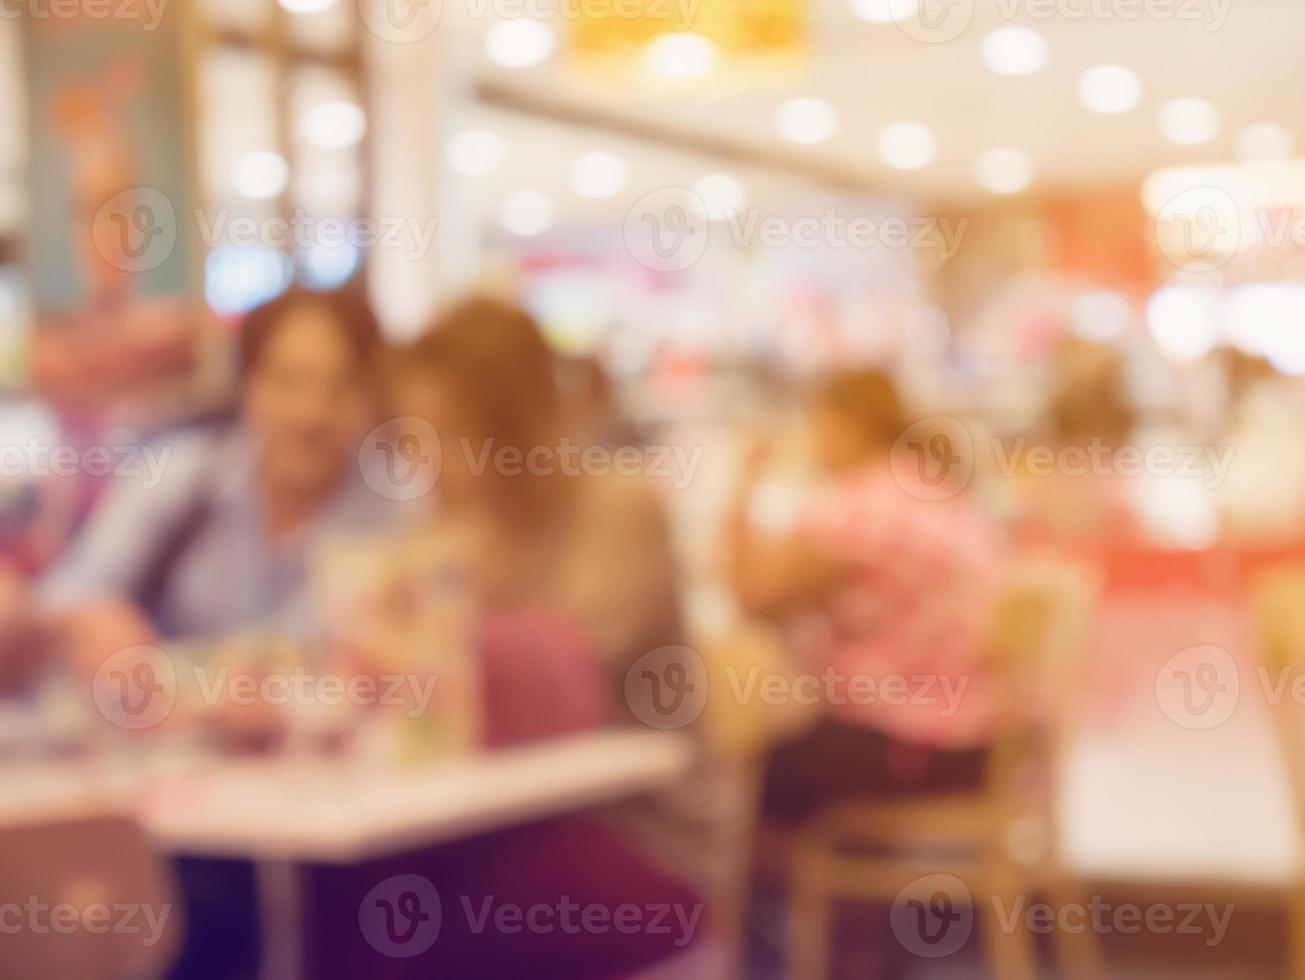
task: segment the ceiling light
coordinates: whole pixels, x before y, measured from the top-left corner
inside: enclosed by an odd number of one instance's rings
[[[360,142],[366,132],[367,124],[366,115],[358,105],[347,101],[330,101],[317,104],[305,113],[301,122],[301,130],[305,138],[314,146],[330,149],[350,147]]]
[[[695,33],[665,33],[652,38],[645,46],[643,52],[644,65],[652,72],[668,79],[683,80],[702,78],[710,74],[717,62],[717,49],[709,39]]]
[[[1305,333],[1300,328],[1305,311],[1305,288],[1296,282],[1250,284],[1232,291],[1228,299],[1227,332],[1233,343],[1246,352],[1265,356],[1274,368],[1283,373],[1294,375],[1305,374]]]
[[[901,170],[913,170],[927,166],[936,157],[937,141],[931,130],[919,123],[897,123],[886,128],[878,136],[876,145],[879,156],[890,167]]]
[[[825,100],[812,97],[802,97],[789,100],[780,105],[775,116],[776,125],[782,137],[791,142],[801,144],[816,144],[829,140],[838,127],[838,114],[834,107]]]
[[[1171,360],[1183,362],[1195,360],[1205,355],[1213,346],[1217,333],[1216,313],[1217,297],[1215,290],[1207,287],[1170,286],[1162,288],[1155,292],[1148,302],[1146,312],[1147,327],[1161,352]]]
[[[502,67],[518,69],[529,67],[542,63],[552,54],[556,43],[553,32],[539,21],[528,18],[520,18],[501,22],[490,29],[485,38],[485,52],[490,61]]]
[[[1135,108],[1141,100],[1142,88],[1140,80],[1136,73],[1120,65],[1102,65],[1087,70],[1080,76],[1077,87],[1080,103],[1090,111],[1103,114],[1118,114]]]
[[[1197,145],[1209,142],[1219,133],[1220,119],[1217,109],[1210,102],[1197,98],[1177,98],[1164,103],[1158,113],[1158,125],[1162,136],[1171,143],[1182,145]]]
[[[746,200],[746,194],[743,185],[735,178],[726,174],[708,174],[693,182],[692,189],[702,203],[709,221],[723,220],[742,209]]]
[[[570,184],[577,194],[587,198],[600,199],[613,197],[623,189],[627,182],[627,168],[623,160],[615,154],[607,151],[592,151],[583,154],[574,161],[570,173]]]
[[[289,175],[289,168],[285,159],[278,154],[268,151],[259,151],[242,155],[234,164],[231,176],[232,187],[242,196],[253,199],[264,199],[276,197],[285,189]]]
[[[1235,146],[1237,156],[1242,160],[1248,162],[1281,162],[1291,159],[1294,154],[1294,138],[1286,128],[1275,124],[1256,124],[1244,128],[1237,136]]]
[[[1032,181],[1033,163],[1027,154],[1015,148],[1001,147],[985,151],[976,162],[976,178],[982,187],[994,194],[1015,194],[1027,188]]]
[[[919,0],[851,0],[852,12],[860,19],[871,23],[880,24],[899,23],[917,15],[919,8]]]
[[[1036,72],[1045,65],[1047,58],[1047,45],[1042,36],[1034,30],[1023,27],[1005,27],[993,31],[983,38],[980,48],[983,63],[993,72],[999,75],[1026,75]]]
[[[465,176],[488,176],[500,170],[504,159],[504,147],[502,139],[494,132],[481,129],[472,129],[457,133],[449,141],[447,149],[447,160],[454,171]]]
[[[338,6],[339,0],[279,0],[280,6],[289,13],[307,15],[320,13]]]
[[[504,228],[512,234],[524,237],[532,237],[543,233],[552,225],[556,209],[552,198],[543,192],[536,190],[522,190],[510,194],[504,201],[500,210],[500,220]]]

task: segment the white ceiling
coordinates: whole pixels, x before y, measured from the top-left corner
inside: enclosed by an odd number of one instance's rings
[[[565,21],[553,20],[561,45],[543,66],[517,70],[498,69],[480,55],[480,37],[492,21],[465,19],[455,26],[461,55],[473,61],[479,78],[558,106],[611,114],[764,151],[798,154],[822,165],[844,168],[892,191],[951,201],[991,199],[975,182],[972,169],[979,154],[993,146],[1015,146],[1032,155],[1036,169],[1033,192],[1139,180],[1157,167],[1232,160],[1235,134],[1246,125],[1270,121],[1288,127],[1305,149],[1305,3],[1300,0],[1091,0],[1113,15],[1075,19],[1034,16],[1049,0],[976,0],[972,19],[959,36],[944,43],[921,43],[894,24],[874,25],[855,18],[844,0],[816,0],[811,26],[811,49],[805,72],[738,92],[696,82],[673,94],[653,97],[575,72],[565,53]],[[1139,108],[1117,116],[1093,115],[1078,105],[1074,86],[1082,70],[1107,61],[1126,65],[1140,74],[1145,91]],[[1001,78],[980,63],[979,42],[989,30],[1008,25],[1031,26],[1043,34],[1050,50],[1046,66],[1034,75]],[[841,123],[833,140],[815,147],[789,147],[776,134],[772,118],[777,104],[791,95],[819,95],[838,107]],[[1173,147],[1158,135],[1155,112],[1165,99],[1195,95],[1212,101],[1222,114],[1222,130],[1214,142],[1200,147]],[[941,144],[934,164],[915,172],[892,171],[877,159],[873,143],[882,127],[897,121],[916,121],[933,128]],[[1184,18],[1124,17],[1145,4],[1186,13]],[[622,141],[580,135],[575,145],[611,147]],[[542,181],[545,161],[532,154],[526,163]],[[1089,0],[1056,0],[1060,9],[1085,7]],[[570,137],[551,147],[553,156],[572,146]],[[1022,11],[1011,18],[1002,14],[1016,5]],[[520,184],[520,173],[503,178]]]

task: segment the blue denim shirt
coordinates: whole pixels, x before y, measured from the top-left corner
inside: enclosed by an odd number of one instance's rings
[[[143,465],[139,474],[117,477],[71,548],[37,585],[38,602],[50,611],[98,598],[121,597],[136,599],[161,550],[168,548],[178,526],[196,512],[196,499],[205,498],[203,517],[177,553],[158,596],[154,615],[164,637],[198,637],[216,635],[261,624],[298,637],[313,628],[307,578],[317,544],[335,534],[384,533],[415,519],[421,502],[394,502],[372,491],[352,466],[338,490],[307,523],[273,543],[268,540],[254,479],[257,455],[249,437],[237,427],[216,432],[184,432],[153,445],[158,463],[152,479]]]

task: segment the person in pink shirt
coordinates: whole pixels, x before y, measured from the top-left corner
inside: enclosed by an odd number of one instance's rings
[[[739,602],[749,613],[777,621],[787,632],[796,669],[822,697],[820,719],[806,732],[774,749],[767,768],[764,809],[768,818],[787,823],[804,819],[824,805],[850,798],[901,795],[968,788],[980,781],[994,698],[984,660],[984,635],[1004,556],[994,529],[965,490],[941,499],[924,484],[914,465],[893,455],[908,422],[895,386],[882,371],[860,370],[834,375],[810,398],[807,413],[817,473],[790,531],[776,535],[753,528],[747,507],[759,479],[761,460],[754,460],[738,491],[729,526],[729,578]]]

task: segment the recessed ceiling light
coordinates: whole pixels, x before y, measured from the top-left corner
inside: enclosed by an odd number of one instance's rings
[[[329,149],[349,147],[358,143],[365,134],[367,126],[366,115],[358,105],[347,101],[328,101],[316,105],[306,111],[301,122],[301,131],[308,142],[316,146]]]
[[[1171,360],[1183,362],[1196,360],[1208,353],[1217,338],[1216,308],[1218,303],[1216,290],[1208,287],[1171,286],[1158,289],[1147,303],[1146,320],[1149,331],[1162,353]]]
[[[851,0],[852,12],[860,19],[871,23],[880,24],[898,23],[916,16],[919,10],[920,0]]]
[[[323,12],[337,6],[340,0],[279,0],[279,5],[289,13],[308,15]]]
[[[735,178],[726,174],[708,174],[693,182],[692,189],[701,201],[709,220],[724,220],[744,207],[746,195],[743,185]]]
[[[449,141],[447,149],[447,160],[454,171],[465,176],[485,176],[495,173],[501,169],[504,157],[503,141],[496,133],[482,129],[472,129],[456,133]]]
[[[1023,27],[1005,27],[993,31],[983,38],[980,49],[982,59],[989,70],[999,75],[1026,75],[1038,71],[1045,65],[1047,58],[1047,45],[1042,36],[1034,30]]]
[[[1235,147],[1238,158],[1248,162],[1279,162],[1291,159],[1295,152],[1293,135],[1286,128],[1275,124],[1257,124],[1243,128],[1237,137]]]
[[[876,147],[880,158],[889,166],[895,169],[906,170],[920,169],[933,161],[937,151],[937,141],[931,130],[919,123],[897,123],[886,128],[877,136]]]
[[[834,107],[825,100],[813,97],[801,97],[788,100],[780,105],[775,116],[776,125],[782,137],[791,142],[801,144],[814,144],[824,142],[831,138],[838,126],[838,114]]]
[[[1219,133],[1220,119],[1217,109],[1208,101],[1196,98],[1179,98],[1168,101],[1161,106],[1157,119],[1161,135],[1169,142],[1180,145],[1197,145],[1209,142]]]
[[[242,155],[234,164],[231,177],[233,187],[242,196],[253,199],[265,199],[275,197],[285,189],[289,176],[289,168],[285,159],[278,154],[268,151],[259,151]]]
[[[512,193],[504,200],[500,209],[500,220],[503,227],[512,234],[524,237],[532,237],[542,234],[552,225],[556,209],[552,198],[544,192],[536,190],[523,190]]]
[[[1305,374],[1305,337],[1299,328],[1305,313],[1305,289],[1298,282],[1248,284],[1234,289],[1228,294],[1224,310],[1225,334],[1236,347],[1246,353],[1266,357],[1276,370],[1295,375]]]
[[[500,22],[492,27],[486,35],[485,42],[486,55],[493,63],[506,68],[526,68],[542,63],[552,54],[556,41],[551,29],[537,20],[524,17]]]
[[[607,151],[591,151],[583,154],[574,161],[570,171],[570,183],[576,193],[586,198],[601,199],[613,197],[625,187],[627,180],[627,168],[623,160],[615,154]]]
[[[1029,156],[1018,148],[998,147],[984,152],[976,161],[976,177],[980,185],[993,194],[1014,194],[1026,189],[1032,181],[1033,163]]]
[[[643,61],[649,71],[668,79],[683,80],[702,78],[710,74],[717,64],[717,48],[708,38],[689,32],[679,33],[665,33],[652,38],[643,48]]]
[[[1101,65],[1087,70],[1080,76],[1077,87],[1080,103],[1090,111],[1103,114],[1116,114],[1126,112],[1136,107],[1141,100],[1142,90],[1141,81],[1134,71],[1119,65]]]

